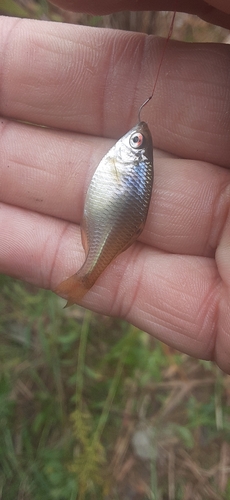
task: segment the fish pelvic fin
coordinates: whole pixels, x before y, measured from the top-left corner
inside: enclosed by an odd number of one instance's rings
[[[67,300],[67,305],[66,303],[65,308],[77,303],[79,303],[84,296],[88,291],[89,287],[86,286],[82,280],[82,279],[77,273],[62,282],[58,285],[58,286],[55,291],[55,293],[62,296]]]

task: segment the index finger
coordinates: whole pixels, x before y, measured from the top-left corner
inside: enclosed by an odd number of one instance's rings
[[[1,90],[0,114],[13,118],[47,126],[60,128],[89,134],[116,138],[122,135],[137,122],[137,112],[140,105],[151,92],[163,47],[163,40],[137,33],[128,33],[117,31],[43,22],[2,18],[0,22],[1,37],[0,60]],[[230,47],[226,45],[177,43],[172,41],[168,46],[154,97],[143,114],[151,129],[155,146],[180,156],[207,161],[229,167],[230,93],[229,89],[230,75]]]

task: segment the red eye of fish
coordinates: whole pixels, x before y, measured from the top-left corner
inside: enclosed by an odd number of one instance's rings
[[[131,147],[135,148],[136,149],[140,148],[143,144],[144,138],[142,134],[136,132],[132,134],[130,138],[130,143]]]

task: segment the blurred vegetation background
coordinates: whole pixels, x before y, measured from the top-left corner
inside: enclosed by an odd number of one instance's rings
[[[210,362],[198,361],[175,351],[123,321],[94,314],[80,307],[62,310],[63,302],[50,292],[41,290],[0,275],[0,499],[5,500],[186,500],[230,500],[230,379]],[[166,36],[171,17],[171,13],[137,12],[119,13],[108,16],[92,16],[66,12],[49,4],[44,0],[0,0],[0,13],[5,15],[138,31]],[[194,16],[178,13],[173,35],[177,39],[189,41],[226,41],[228,31],[208,24]]]

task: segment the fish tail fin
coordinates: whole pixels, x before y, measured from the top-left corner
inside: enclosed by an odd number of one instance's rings
[[[78,274],[75,274],[69,278],[61,282],[58,286],[55,291],[56,294],[63,296],[67,301],[67,305],[66,303],[65,308],[70,306],[79,302],[88,291],[89,289],[83,282],[81,278]]]

